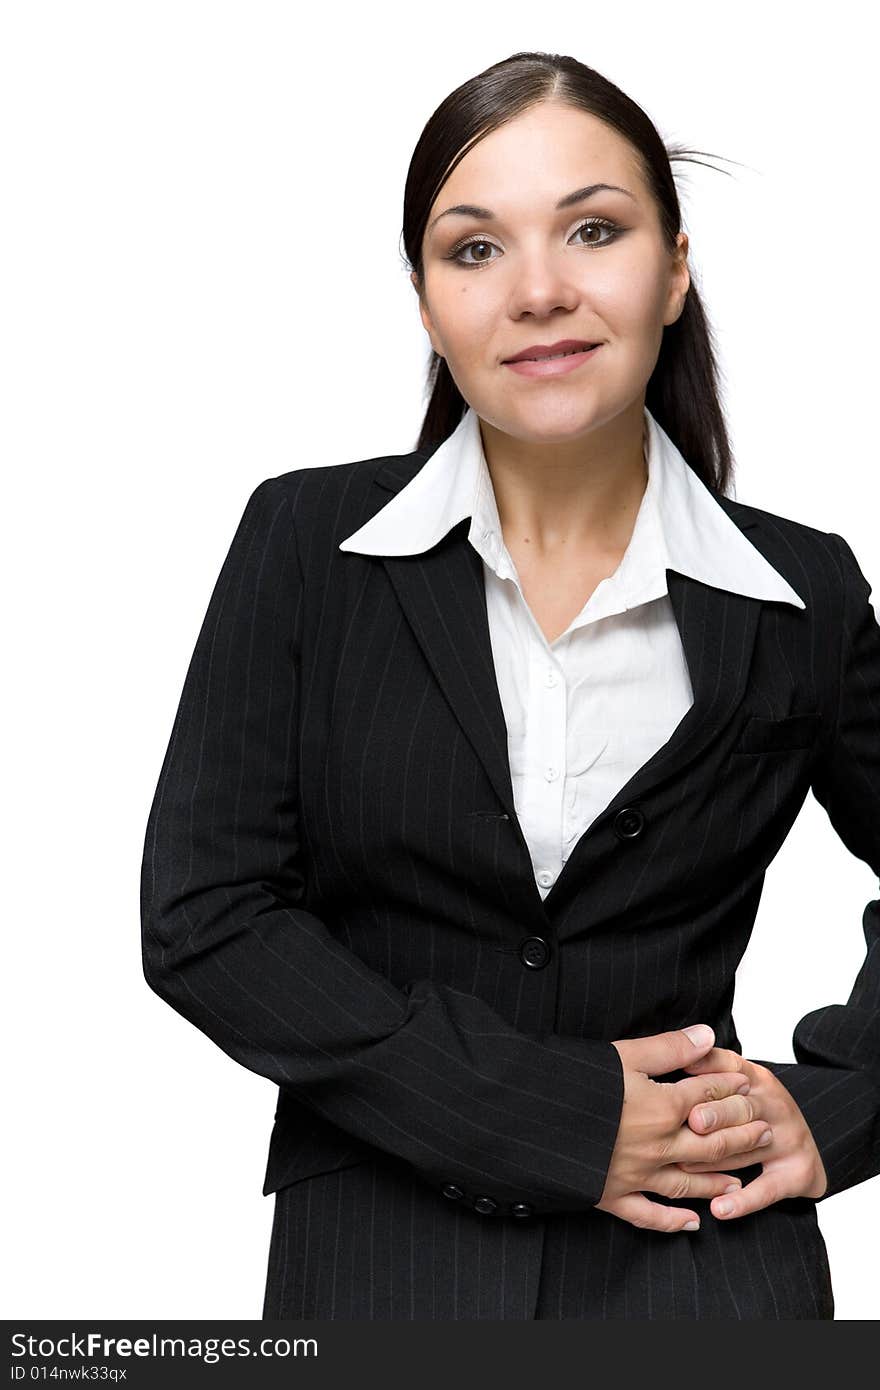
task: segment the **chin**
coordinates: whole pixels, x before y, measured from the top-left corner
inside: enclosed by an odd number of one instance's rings
[[[520,437],[532,439],[536,443],[559,443],[578,436],[601,423],[603,418],[597,409],[589,408],[582,397],[569,402],[559,401],[532,402],[524,404],[511,415],[511,428],[508,432],[516,434]]]

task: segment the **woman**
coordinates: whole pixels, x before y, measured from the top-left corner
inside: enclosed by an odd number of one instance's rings
[[[815,1203],[878,1173],[880,963],[870,950],[848,1003],[814,1010],[796,1026],[794,1065],[743,1058],[731,1011],[736,967],[749,940],[765,873],[811,787],[847,846],[880,874],[880,636],[864,575],[843,538],[731,500],[730,457],[707,322],[689,270],[669,156],[650,119],[614,85],[570,57],[519,53],[465,83],[439,106],[420,137],[406,183],[404,236],[423,323],[433,348],[430,405],[414,452],[286,473],[255,488],[231,544],[192,657],[147,827],[142,884],[144,970],[151,987],[241,1063],[280,1087],[264,1188],[277,1195],[263,1313],[266,1318],[833,1318],[834,1300]],[[880,926],[880,901],[863,915],[870,947]]]

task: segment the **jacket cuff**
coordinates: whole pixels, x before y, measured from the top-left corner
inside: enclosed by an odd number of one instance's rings
[[[768,1068],[787,1089],[798,1105],[812,1133],[828,1178],[828,1186],[818,1202],[867,1180],[880,1173],[880,1089],[865,1071],[801,1063],[775,1062],[751,1059]]]
[[[583,1192],[583,1201],[574,1205],[569,1201],[544,1203],[544,1213],[595,1206],[601,1200],[617,1139],[623,1110],[625,1083],[622,1059],[613,1042],[552,1033],[543,1037],[542,1044],[559,1058],[551,1089],[561,1085],[569,1102],[574,1102],[581,1114],[581,1122],[573,1129],[572,1138],[578,1158],[589,1161],[592,1170],[589,1190]],[[568,1075],[568,1063],[573,1065],[574,1075]]]

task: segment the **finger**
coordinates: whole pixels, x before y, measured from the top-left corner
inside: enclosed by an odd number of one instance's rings
[[[735,1094],[726,1098],[704,1105],[698,1105],[690,1111],[687,1120],[689,1127],[699,1134],[743,1124],[758,1118],[755,1102],[749,1095]]]
[[[681,1069],[693,1074],[711,1071],[725,1072],[730,1071],[745,1071],[746,1060],[740,1054],[732,1050],[713,1046],[704,1056],[696,1058],[692,1063],[685,1064]]]
[[[725,1155],[722,1161],[725,1169],[736,1169],[753,1166],[758,1162],[764,1162],[764,1155],[763,1146],[756,1152],[747,1152]],[[682,1161],[677,1164],[683,1171],[697,1173],[717,1172],[718,1168],[718,1162],[686,1162]]]
[[[689,1223],[695,1223],[694,1229],[699,1228],[699,1215],[694,1211],[653,1202],[640,1193],[630,1193],[614,1201],[612,1214],[617,1215],[631,1224],[640,1228],[669,1233],[674,1233],[689,1228]]]
[[[714,1043],[714,1031],[707,1025],[691,1025],[691,1032],[677,1029],[646,1037],[614,1040],[613,1044],[620,1054],[625,1070],[639,1070],[650,1076],[666,1074],[704,1054]],[[695,1026],[697,1037],[692,1035]]]
[[[682,1166],[686,1164],[709,1164],[715,1172],[721,1167],[726,1167],[729,1154],[737,1156],[756,1149],[760,1156],[772,1141],[772,1131],[764,1120],[756,1120],[746,1124],[712,1132],[706,1135],[695,1135],[686,1125],[677,1133],[668,1156],[668,1161]],[[764,1140],[764,1134],[771,1136]]]
[[[743,1073],[727,1072],[713,1072],[708,1074],[685,1078],[671,1084],[674,1094],[678,1117],[683,1124],[694,1107],[702,1102],[713,1102],[736,1094],[743,1088],[749,1086],[748,1078]]]
[[[765,1172],[743,1187],[739,1193],[717,1198],[710,1208],[713,1215],[722,1220],[730,1220],[752,1213],[770,1205],[786,1195],[774,1177]]]
[[[686,1171],[683,1166],[675,1164],[663,1164],[656,1172],[647,1189],[657,1195],[677,1200],[686,1199],[710,1199],[730,1191],[740,1191],[742,1186],[741,1180],[728,1173],[715,1171],[697,1174]]]

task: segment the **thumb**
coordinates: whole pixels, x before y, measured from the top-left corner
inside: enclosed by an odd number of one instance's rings
[[[645,1037],[619,1040],[614,1043],[626,1068],[643,1072],[649,1075],[662,1075],[690,1065],[710,1050],[715,1040],[714,1032],[709,1025],[697,1024],[681,1030],[674,1030]]]

